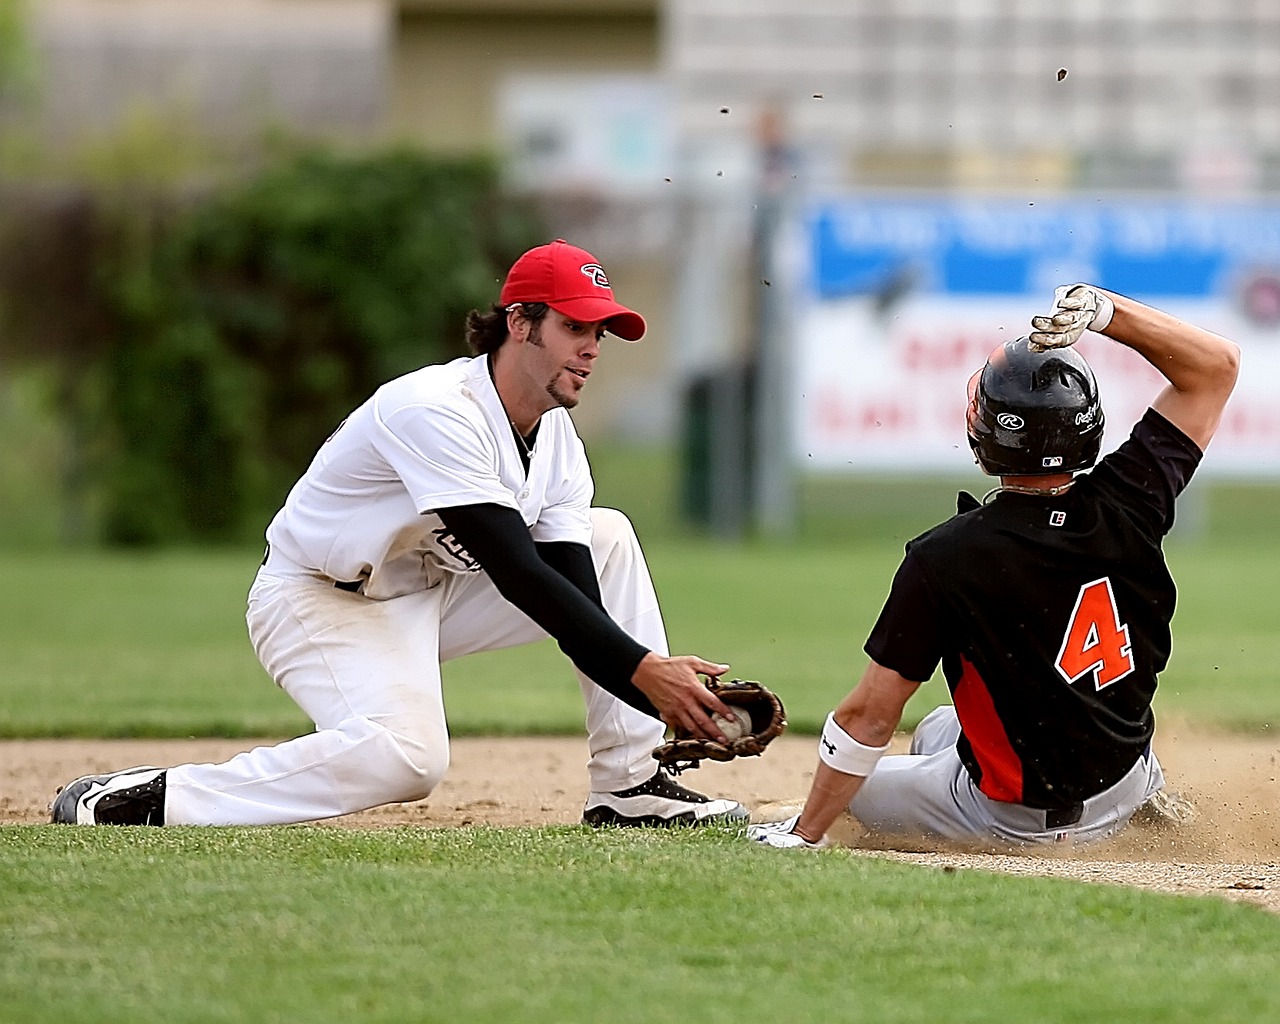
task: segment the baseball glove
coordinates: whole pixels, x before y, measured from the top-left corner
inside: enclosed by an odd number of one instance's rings
[[[653,757],[674,774],[699,766],[702,760],[728,761],[738,757],[761,755],[770,742],[785,731],[787,725],[784,706],[777,695],[758,682],[736,679],[725,682],[712,679],[705,684],[725,704],[746,710],[751,722],[750,731],[726,743],[692,736],[684,729],[674,729],[672,738],[653,750]]]

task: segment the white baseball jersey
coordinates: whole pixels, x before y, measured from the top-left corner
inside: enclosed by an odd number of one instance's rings
[[[527,476],[513,430],[490,375],[486,355],[424,367],[384,384],[345,420],[321,448],[268,527],[266,537],[273,551],[295,562],[301,569],[340,581],[367,579],[362,592],[372,599],[386,599],[434,587],[449,573],[474,572],[480,568],[445,528],[435,509],[483,503],[497,504],[519,510],[535,541],[590,544],[593,485],[585,452],[567,409],[555,408],[542,416]]]

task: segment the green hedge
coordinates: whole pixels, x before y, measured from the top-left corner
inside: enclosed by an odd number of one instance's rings
[[[495,168],[485,161],[440,159],[405,150],[350,158],[316,150],[282,159],[250,180],[186,196],[156,189],[66,190],[41,204],[11,204],[0,275],[10,327],[29,340],[28,349],[63,364],[62,405],[105,541],[137,545],[239,539],[258,534],[318,445],[382,381],[420,365],[464,354],[463,319],[467,310],[491,304],[506,266],[525,248],[544,240],[533,213],[502,195]]]

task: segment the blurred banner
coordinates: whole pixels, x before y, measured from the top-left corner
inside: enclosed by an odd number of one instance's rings
[[[1236,341],[1243,349],[1242,375],[1204,469],[1221,476],[1280,476],[1280,205],[1218,204],[1132,199],[1106,201],[861,197],[816,200],[802,216],[796,295],[794,442],[800,467],[823,470],[964,470],[973,464],[964,434],[965,383],[997,344],[1028,333],[1030,316],[1049,311],[1055,286],[1084,280],[1135,297]],[[1090,333],[1078,345],[1098,375],[1108,422],[1105,451],[1118,445],[1164,383],[1159,374],[1128,349]]]

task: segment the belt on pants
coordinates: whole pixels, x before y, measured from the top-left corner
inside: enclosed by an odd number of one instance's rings
[[[348,592],[357,593],[366,581],[362,579],[352,581],[333,580],[333,586],[338,589]],[[271,556],[271,550],[270,545],[268,542],[261,562],[261,566],[265,567]]]
[[[1044,811],[1045,819],[1045,830],[1050,831],[1072,826],[1080,822],[1083,814],[1084,806],[1083,802],[1078,802],[1064,808],[1052,809]]]

